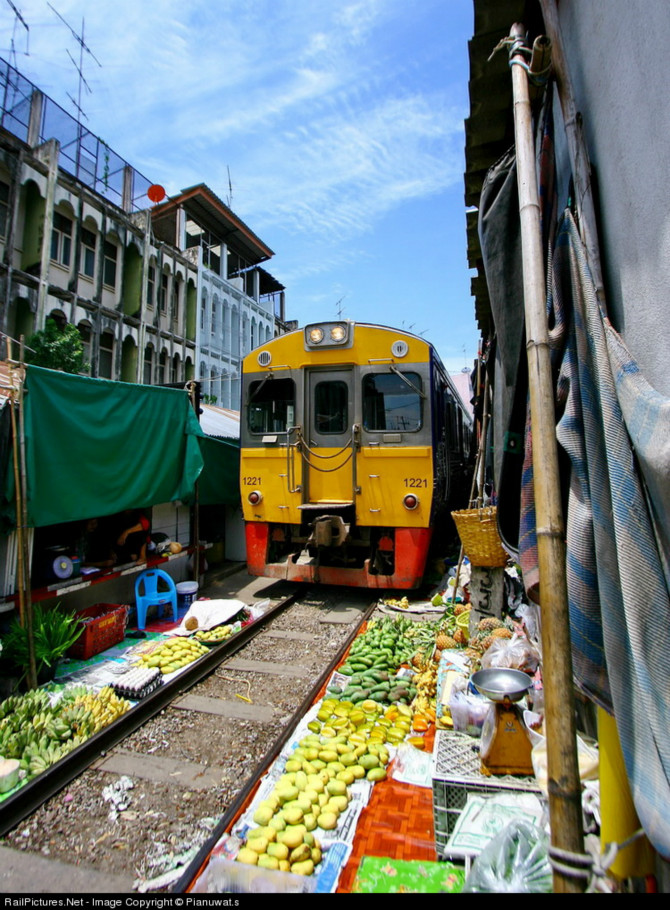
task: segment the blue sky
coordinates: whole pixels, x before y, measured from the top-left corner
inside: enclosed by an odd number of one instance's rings
[[[473,31],[472,0],[285,0],[55,0],[0,0],[0,54],[72,114],[81,88],[77,71],[81,48],[71,31],[84,36],[82,102],[84,124],[146,177],[172,194],[200,182],[209,185],[276,253],[266,268],[286,286],[287,316],[303,323],[338,316],[408,328],[432,341],[450,371],[473,365],[478,341],[467,261],[464,192],[464,120],[468,115],[468,43]],[[13,15],[15,7],[29,28]]]

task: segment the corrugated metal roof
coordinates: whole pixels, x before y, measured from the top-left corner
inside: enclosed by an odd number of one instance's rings
[[[470,74],[469,79],[470,114],[465,123],[465,205],[471,209],[467,213],[467,251],[469,267],[478,270],[471,283],[471,293],[475,300],[475,315],[483,336],[489,335],[493,331],[489,296],[478,233],[478,207],[483,183],[489,168],[514,144],[514,128],[511,80],[507,50],[502,50],[490,58],[499,41],[509,35],[512,25],[519,21],[535,37],[541,29],[541,13],[537,0],[473,0],[475,24],[473,37],[469,43]]]
[[[211,405],[201,404],[202,412],[200,416],[200,424],[203,431],[209,436],[232,439],[239,439],[240,435],[240,415],[239,411],[217,407]]]

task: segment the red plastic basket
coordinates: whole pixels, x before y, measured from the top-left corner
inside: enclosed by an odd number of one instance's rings
[[[126,618],[129,607],[126,605],[99,603],[76,613],[76,617],[84,621],[84,628],[80,636],[67,652],[67,656],[85,660],[123,641],[125,632]]]

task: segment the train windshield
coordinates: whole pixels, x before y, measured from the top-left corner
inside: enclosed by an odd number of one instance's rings
[[[348,426],[347,408],[348,404],[348,387],[345,382],[338,380],[336,381],[321,381],[316,384],[314,391],[314,417],[315,431],[320,434],[343,434]]]
[[[264,379],[250,384],[247,411],[248,426],[251,433],[272,433],[285,432],[294,424],[295,410],[295,382],[290,379]]]
[[[366,375],[363,380],[363,426],[366,431],[395,431],[410,432],[419,430],[421,426],[421,414],[422,380],[418,373],[408,372],[401,375],[394,373],[378,373]]]

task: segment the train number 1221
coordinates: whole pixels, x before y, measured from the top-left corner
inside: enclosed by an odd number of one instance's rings
[[[427,488],[428,484],[426,478],[409,477],[404,479],[404,483],[407,488]]]

